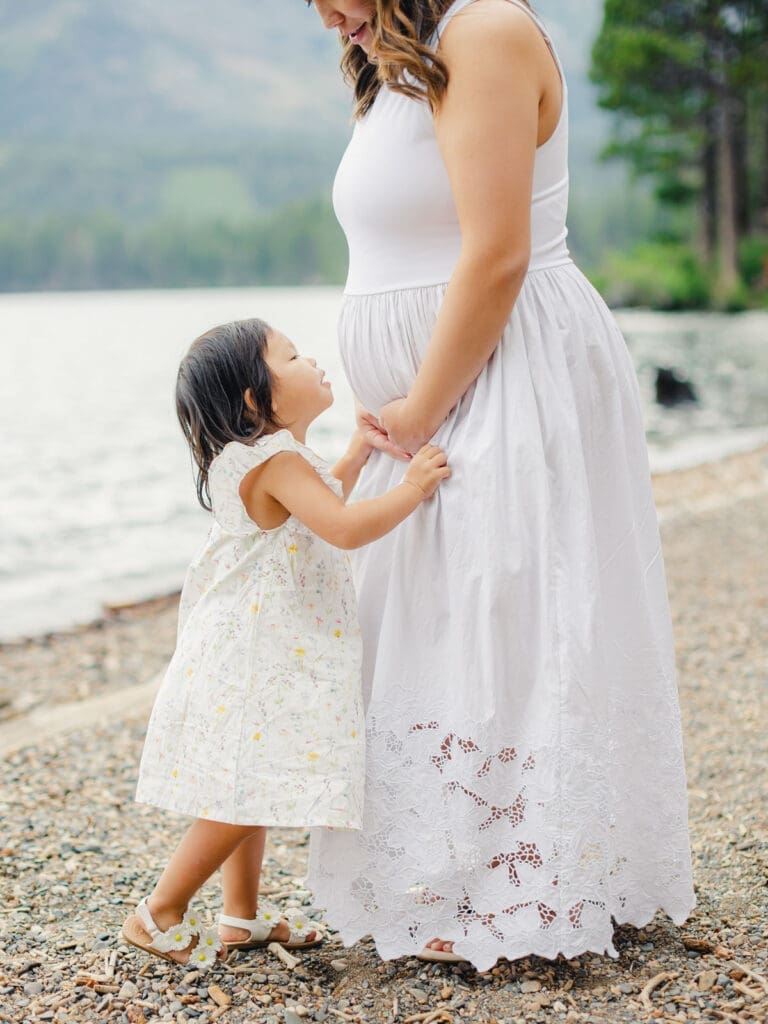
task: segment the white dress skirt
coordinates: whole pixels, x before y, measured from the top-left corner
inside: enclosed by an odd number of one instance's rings
[[[530,269],[493,356],[433,439],[447,451],[453,476],[393,533],[354,554],[353,566],[364,643],[363,682],[367,713],[367,763],[363,831],[355,833],[313,832],[309,884],[347,945],[370,933],[385,959],[412,954],[438,935],[483,971],[501,957],[577,955],[588,950],[614,955],[613,922],[645,925],[660,907],[681,924],[693,907],[686,786],[669,608],[636,377],[622,335],[604,302],[570,259],[565,243],[567,194],[567,96],[555,135],[537,151],[531,219],[533,245]],[[427,106],[385,89],[356,129],[337,176],[334,201],[350,246],[350,273],[339,326],[342,355],[355,395],[375,414],[386,402],[407,394],[426,351],[461,244],[459,225]],[[376,452],[363,472],[356,497],[378,496],[401,480],[405,465]],[[470,0],[457,0],[440,25],[444,27]]]
[[[177,646],[155,702],[143,750],[136,800],[199,818],[244,825],[361,827],[363,793],[364,727],[360,675],[361,647],[354,591],[346,553],[323,541],[292,516],[276,529],[262,530],[249,517],[238,492],[244,476],[281,451],[300,453],[339,496],[342,487],[315,453],[294,439],[288,430],[280,430],[249,445],[230,442],[211,464],[209,478],[214,519],[207,540],[188,571],[181,597]]]

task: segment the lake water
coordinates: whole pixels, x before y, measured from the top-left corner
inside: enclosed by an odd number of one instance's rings
[[[186,565],[205,537],[209,518],[196,504],[190,461],[175,418],[173,391],[178,361],[192,339],[212,324],[236,318],[260,316],[286,332],[304,352],[315,356],[334,384],[335,405],[313,429],[308,442],[330,460],[342,452],[353,420],[352,399],[341,370],[335,340],[335,322],[341,294],[337,288],[297,288],[0,295],[0,430],[6,442],[0,519],[0,640],[39,633],[98,618],[104,602],[119,603],[170,592],[180,586]],[[649,444],[654,469],[670,469],[768,440],[768,313],[751,313],[737,316],[660,314],[629,310],[617,314],[635,360],[646,405]],[[695,406],[666,411],[653,403],[655,365],[677,366],[692,377],[701,402]]]

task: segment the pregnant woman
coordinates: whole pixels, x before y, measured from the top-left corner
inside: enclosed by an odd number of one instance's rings
[[[364,828],[359,832],[320,832],[313,837],[309,883],[347,945],[371,934],[385,959],[416,953],[431,959],[466,959],[484,971],[500,957],[576,955],[589,950],[614,955],[613,923],[646,924],[660,907],[681,924],[693,906],[683,753],[668,602],[636,380],[624,341],[609,310],[569,257],[566,240],[568,114],[564,74],[544,28],[521,0],[314,0],[322,22],[344,38],[343,66],[356,94],[356,126],[335,182],[334,202],[349,244],[350,264],[340,324],[341,352],[374,452],[360,478],[360,498],[383,494],[402,478],[404,457],[430,438],[447,450],[454,473],[450,482],[393,533],[356,554],[354,566],[364,640],[367,753]]]

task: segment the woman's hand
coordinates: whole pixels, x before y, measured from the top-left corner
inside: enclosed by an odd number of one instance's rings
[[[379,450],[396,459],[404,461],[408,461],[411,457],[410,453],[393,442],[380,422],[355,399],[356,421],[357,427],[365,441],[370,447]]]
[[[415,453],[427,443],[434,432],[412,422],[407,399],[396,399],[382,407],[380,415],[380,425],[384,430],[390,442],[396,445],[401,450],[411,453]]]

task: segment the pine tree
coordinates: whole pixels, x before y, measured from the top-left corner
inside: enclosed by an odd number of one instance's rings
[[[591,76],[600,88],[600,106],[618,113],[615,137],[606,155],[627,158],[637,173],[653,177],[660,202],[679,205],[696,204],[694,236],[703,258],[717,270],[719,290],[725,296],[738,284],[738,244],[763,218],[768,184],[764,164],[756,152],[763,153],[768,132],[765,113],[768,88],[768,0],[662,0],[655,4],[633,0],[606,0],[602,27],[593,48]]]

